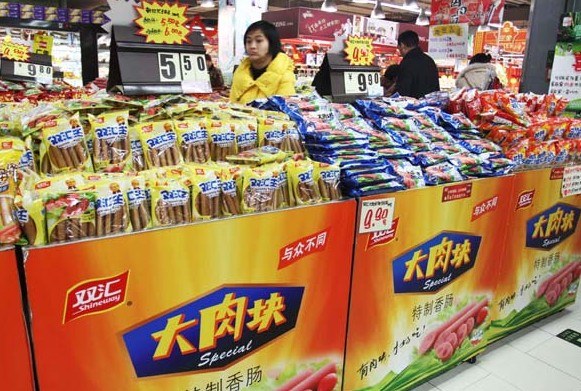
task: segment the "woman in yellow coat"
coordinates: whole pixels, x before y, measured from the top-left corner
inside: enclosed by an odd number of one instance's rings
[[[245,49],[248,57],[244,58],[234,74],[230,97],[231,101],[245,104],[256,99],[277,95],[287,96],[295,93],[295,78],[293,61],[283,52],[279,35],[275,26],[267,21],[259,21],[250,25],[244,35]]]

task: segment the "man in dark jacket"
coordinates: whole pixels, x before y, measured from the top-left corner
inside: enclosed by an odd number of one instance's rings
[[[405,31],[398,36],[398,48],[403,58],[400,64],[400,69],[397,81],[396,91],[403,96],[408,96],[416,98],[420,98],[434,91],[439,91],[439,77],[437,67],[433,59],[422,51],[419,47],[419,38],[416,32],[412,31]]]

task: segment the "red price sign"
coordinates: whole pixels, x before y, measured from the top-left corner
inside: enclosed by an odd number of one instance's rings
[[[364,233],[382,231],[390,229],[393,219],[395,204],[395,198],[379,198],[381,199],[366,200],[362,201],[359,226],[359,233]]]

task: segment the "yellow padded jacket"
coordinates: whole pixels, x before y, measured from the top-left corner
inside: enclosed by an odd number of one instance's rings
[[[230,95],[230,101],[245,104],[256,99],[277,95],[287,96],[295,94],[295,86],[294,63],[285,53],[279,53],[271,62],[264,73],[260,77],[255,80],[252,77],[250,59],[244,58],[234,74]]]

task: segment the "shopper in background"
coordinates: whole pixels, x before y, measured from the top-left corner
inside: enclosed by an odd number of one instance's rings
[[[210,78],[211,86],[213,90],[222,89],[224,86],[224,82],[222,73],[219,68],[215,66],[210,55],[206,53],[205,57],[208,70]]]
[[[492,89],[496,88],[499,84],[495,66],[490,63],[492,58],[490,54],[480,53],[474,55],[470,61],[468,66],[460,73],[456,81],[456,87],[459,88],[467,87],[482,90]]]
[[[400,34],[398,38],[398,48],[403,58],[400,64],[400,71],[397,79],[396,88],[396,92],[403,96],[408,96],[416,98],[420,98],[434,91],[439,91],[439,78],[437,66],[432,58],[423,52],[419,45],[419,38],[416,32],[407,30]]]
[[[387,67],[382,78],[382,84],[384,91],[384,96],[388,97],[392,95],[396,92],[397,84],[397,79],[399,74],[400,66],[397,64],[393,64]]]
[[[247,57],[243,59],[233,76],[233,81],[230,96],[231,102],[247,103],[256,99],[277,95],[291,95],[295,93],[295,86],[294,63],[287,55],[282,52],[282,47],[278,31],[274,25],[266,21],[259,21],[250,25],[244,35],[244,40]]]

